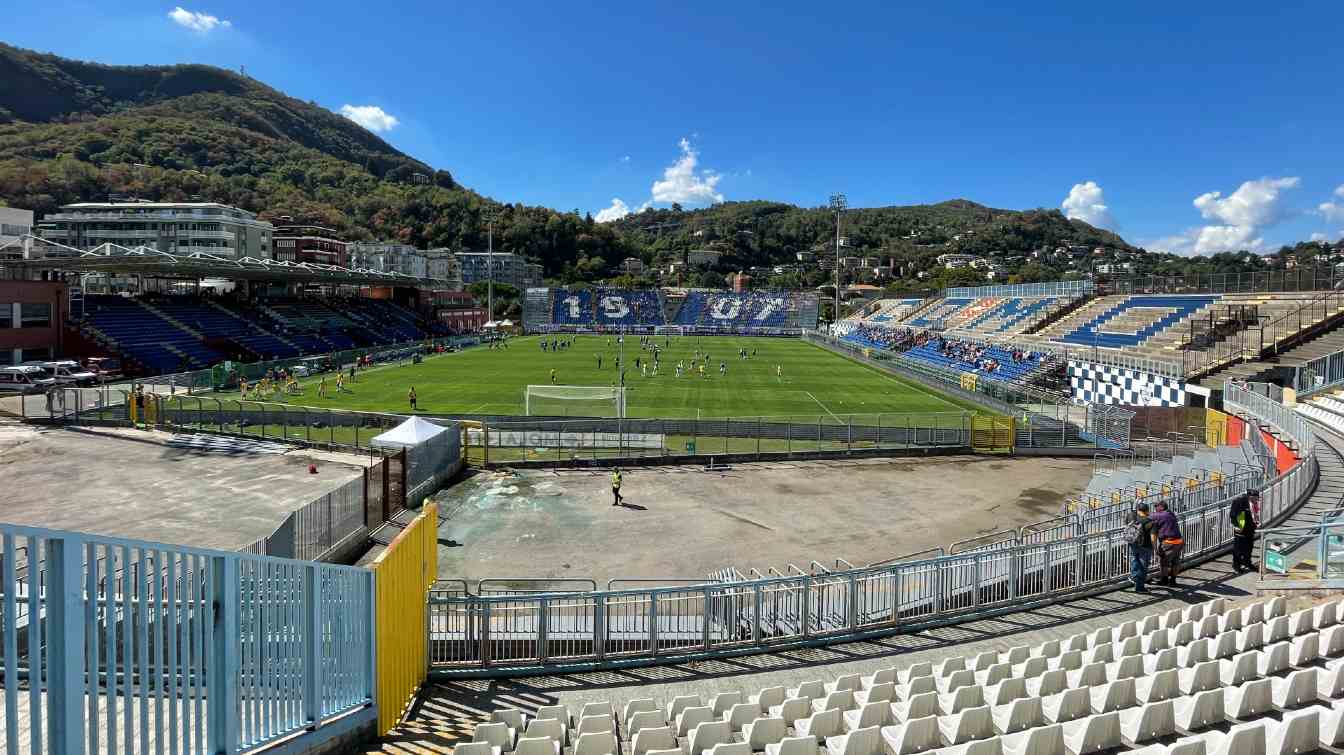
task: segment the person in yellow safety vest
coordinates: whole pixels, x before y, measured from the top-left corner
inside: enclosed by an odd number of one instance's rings
[[[624,501],[620,491],[622,483],[622,475],[620,467],[616,467],[613,471],[611,476],[611,480],[613,496],[613,501],[612,506],[619,506]]]

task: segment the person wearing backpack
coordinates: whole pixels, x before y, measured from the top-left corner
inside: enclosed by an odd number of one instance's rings
[[[1259,509],[1259,492],[1252,488],[1246,495],[1233,500],[1229,510],[1229,518],[1233,533],[1232,548],[1234,569],[1239,573],[1254,571],[1256,567],[1252,559],[1252,553],[1257,523],[1253,512]]]
[[[1149,516],[1148,504],[1140,502],[1136,506],[1130,520],[1124,525],[1123,536],[1129,546],[1131,558],[1131,579],[1136,593],[1143,594],[1148,592],[1146,585],[1147,575],[1153,554],[1153,526]]]

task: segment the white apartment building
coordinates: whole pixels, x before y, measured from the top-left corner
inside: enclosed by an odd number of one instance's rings
[[[232,206],[210,202],[177,202],[118,201],[114,202],[84,202],[65,205],[57,212],[44,217],[37,227],[39,237],[67,246],[87,250],[109,243],[129,248],[142,246],[177,255],[204,254],[235,259],[246,257],[273,259],[272,239],[274,228],[270,223],[257,220],[255,214]]]

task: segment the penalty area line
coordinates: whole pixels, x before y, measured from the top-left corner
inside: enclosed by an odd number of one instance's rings
[[[830,410],[812,394],[808,391],[803,391],[807,395],[834,419],[838,422],[843,422],[839,417]]]

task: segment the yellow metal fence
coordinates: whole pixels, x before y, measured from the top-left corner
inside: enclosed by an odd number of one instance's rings
[[[437,510],[433,503],[427,503],[424,509],[370,566],[375,573],[376,609],[378,724],[380,734],[384,735],[397,725],[426,677],[428,665],[426,642],[426,616],[428,592],[437,575]]]

